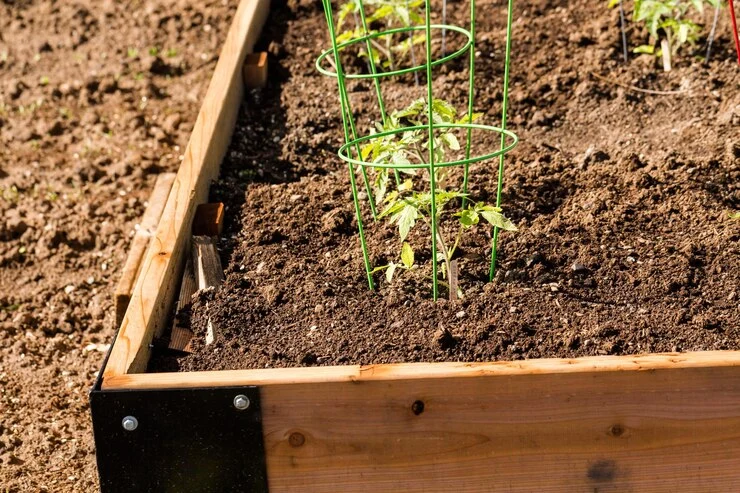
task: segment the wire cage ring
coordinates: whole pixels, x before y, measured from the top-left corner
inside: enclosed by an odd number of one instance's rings
[[[466,41],[462,47],[455,51],[441,58],[431,61],[431,67],[440,65],[469,52],[474,40],[473,36],[470,31],[458,26],[451,25],[433,24],[430,29],[456,32],[462,34],[466,37]],[[360,43],[365,43],[372,39],[389,35],[414,31],[425,31],[426,25],[419,25],[417,26],[409,26],[374,32],[350,40],[337,45],[337,50],[341,50],[350,46]],[[344,79],[376,79],[401,75],[426,70],[427,66],[425,62],[416,66],[388,71],[366,74],[343,74]],[[316,68],[321,74],[332,77],[337,77],[337,73],[321,66],[323,62],[329,55],[333,55],[335,49],[329,48],[321,53],[315,63]]]
[[[417,125],[415,126],[403,127],[360,137],[350,141],[339,148],[338,155],[343,161],[364,167],[396,169],[430,169],[430,163],[413,163],[407,164],[379,163],[353,158],[350,154],[350,149],[376,139],[416,130],[428,130],[429,125]],[[456,160],[434,163],[434,168],[441,168],[458,166],[470,164],[498,157],[512,150],[518,143],[518,135],[508,130],[493,126],[469,123],[440,123],[432,125],[434,129],[459,128],[473,130],[482,130],[496,133],[509,140],[506,146],[488,153]]]

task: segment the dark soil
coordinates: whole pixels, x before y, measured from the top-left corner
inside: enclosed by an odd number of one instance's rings
[[[114,333],[113,293],[134,231],[158,173],[177,169],[237,2],[142,1],[99,1],[49,2],[32,0],[0,1],[0,492],[99,492],[87,397]]]
[[[271,79],[266,89],[249,94],[211,199],[227,203],[227,223],[220,245],[227,281],[217,292],[198,298],[192,311],[196,353],[182,357],[161,355],[153,360],[152,371],[179,371],[418,361],[479,361],[740,348],[740,222],[729,219],[728,212],[740,209],[740,70],[734,61],[728,26],[721,24],[712,61],[706,66],[685,52],[670,73],[663,73],[654,57],[641,56],[622,63],[617,13],[594,1],[519,2],[515,15],[510,124],[522,142],[506,159],[504,206],[520,231],[502,234],[498,273],[494,283],[486,283],[491,233],[482,226],[465,236],[459,252],[464,300],[431,302],[429,230],[419,225],[410,237],[421,268],[400,274],[391,285],[378,273],[376,293],[367,290],[346,167],[334,153],[343,142],[335,81],[317,74],[312,62],[324,44],[322,11],[316,2],[275,8],[262,44],[270,49]],[[480,2],[476,109],[485,113],[482,123],[499,123],[505,12],[504,2]],[[397,260],[400,246],[395,229],[384,222],[373,224],[365,201],[365,220],[374,266]],[[461,109],[466,105],[467,66],[464,59],[436,72],[436,90]],[[496,162],[483,162],[472,167],[472,193],[478,200],[494,200]],[[352,84],[351,93],[363,132],[369,127],[375,102],[370,84]],[[387,87],[390,108],[397,108],[424,94],[410,78]],[[203,332],[209,316],[222,335],[214,347],[204,347]],[[477,150],[498,147],[496,135],[478,135]],[[632,45],[644,43],[646,34],[633,28],[628,32]],[[454,2],[455,21],[463,25],[466,5]],[[649,94],[633,88],[673,92]]]

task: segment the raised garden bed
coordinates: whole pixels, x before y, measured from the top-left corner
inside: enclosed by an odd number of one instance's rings
[[[656,80],[651,67],[620,67],[610,21],[590,19],[597,7],[580,5],[546,13],[526,4],[519,20],[532,26],[516,34],[511,118],[524,141],[507,164],[507,210],[521,231],[503,237],[498,281],[488,284],[477,260],[491,244],[483,230],[463,242],[462,272],[465,300],[433,303],[422,269],[409,272],[403,282],[379,283],[378,293],[368,291],[346,191],[346,170],[333,153],[341,144],[333,80],[319,78],[311,63],[324,42],[309,34],[324,20],[319,5],[276,7],[262,42],[275,41],[267,89],[245,94],[241,64],[254,45],[267,14],[266,2],[241,2],[153,242],[144,259],[131,301],[92,399],[103,489],[185,487],[202,490],[339,491],[720,491],[740,482],[740,398],[737,225],[726,220],[726,211],[737,207],[738,151],[732,136],[738,113],[737,69],[728,65],[678,67]],[[151,342],[166,331],[187,255],[195,207],[207,201],[209,197],[227,204],[222,250],[227,282],[211,298],[201,297],[193,309],[193,355],[151,357]],[[502,74],[494,60],[506,5],[483,4],[479,71],[493,80]],[[370,243],[377,262],[388,261],[396,250],[392,228],[377,224]],[[452,66],[436,82],[457,105],[462,100],[453,87],[464,78],[462,64]],[[480,88],[478,98],[491,119],[501,112],[495,89]],[[222,330],[222,340],[206,349],[202,337],[209,319]],[[669,95],[646,94],[634,85],[660,83],[676,92]],[[544,28],[570,16],[583,32]],[[360,84],[358,113],[373,92]],[[543,35],[549,39],[553,52],[538,54]],[[392,91],[401,99],[415,88],[410,76],[408,88]],[[137,418],[133,432],[122,429],[125,417]],[[154,476],[140,469],[140,464],[157,464]],[[250,406],[239,410],[239,395],[247,396]],[[615,69],[611,75],[598,71],[602,64]],[[714,88],[699,87],[698,79],[710,81]],[[485,195],[486,182],[474,192]]]

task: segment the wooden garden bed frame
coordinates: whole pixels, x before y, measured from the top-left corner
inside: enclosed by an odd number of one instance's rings
[[[196,206],[207,201],[209,184],[215,179],[232,134],[244,90],[242,63],[253,47],[269,10],[268,0],[241,0],[155,235],[145,255],[131,300],[102,373],[102,390],[180,389],[253,385],[259,388],[269,491],[402,492],[454,491],[561,492],[712,492],[740,490],[740,352],[736,351],[480,363],[431,363],[145,374],[152,339],[167,323],[189,246],[190,228]]]

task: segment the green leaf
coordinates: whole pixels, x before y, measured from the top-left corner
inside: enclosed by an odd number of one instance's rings
[[[476,121],[481,117],[483,116],[483,113],[479,112],[474,112],[473,114],[472,112],[472,117],[471,119],[467,113],[455,122],[458,123],[472,123]]]
[[[398,150],[392,154],[391,163],[395,165],[407,165],[411,164],[409,160],[406,156],[405,150]]]
[[[398,186],[398,190],[401,191],[407,191],[412,189],[413,187],[413,183],[411,179],[406,179],[404,182],[399,185]]]
[[[414,264],[414,252],[412,248],[408,243],[404,242],[402,247],[401,254],[401,259],[406,269],[410,269]]]
[[[450,149],[455,150],[460,150],[460,145],[458,140],[454,134],[450,133],[443,133],[440,137],[447,145]]]
[[[398,219],[399,233],[402,241],[404,241],[415,224],[418,217],[418,212],[415,206],[408,204],[407,203],[399,215]]]
[[[510,231],[517,231],[516,226],[507,218],[500,212],[489,206],[485,209],[480,211],[480,215],[488,222],[492,225],[500,229]]]
[[[370,144],[366,144],[361,147],[361,157],[363,161],[366,161],[373,151],[375,147],[375,143],[368,143]]]
[[[618,5],[620,0],[609,0],[608,4],[608,8],[613,8]]]
[[[633,53],[651,54],[655,54],[655,47],[651,45],[642,45],[633,49]]]
[[[475,210],[471,209],[465,209],[457,214],[459,217],[460,223],[466,228],[468,228],[478,224],[479,220],[479,215]]]
[[[375,181],[375,202],[380,204],[383,200],[387,191],[387,185],[389,180],[388,171],[386,168],[378,168]]]
[[[678,42],[679,44],[683,44],[687,42],[689,35],[689,25],[685,23],[683,23],[679,25],[678,32]]]
[[[433,113],[438,114],[441,118],[443,122],[450,122],[454,121],[457,111],[451,104],[443,100],[434,98],[433,100],[432,107]]]
[[[397,266],[398,265],[393,262],[391,262],[388,266],[388,267],[385,273],[386,279],[388,283],[391,283]]]

